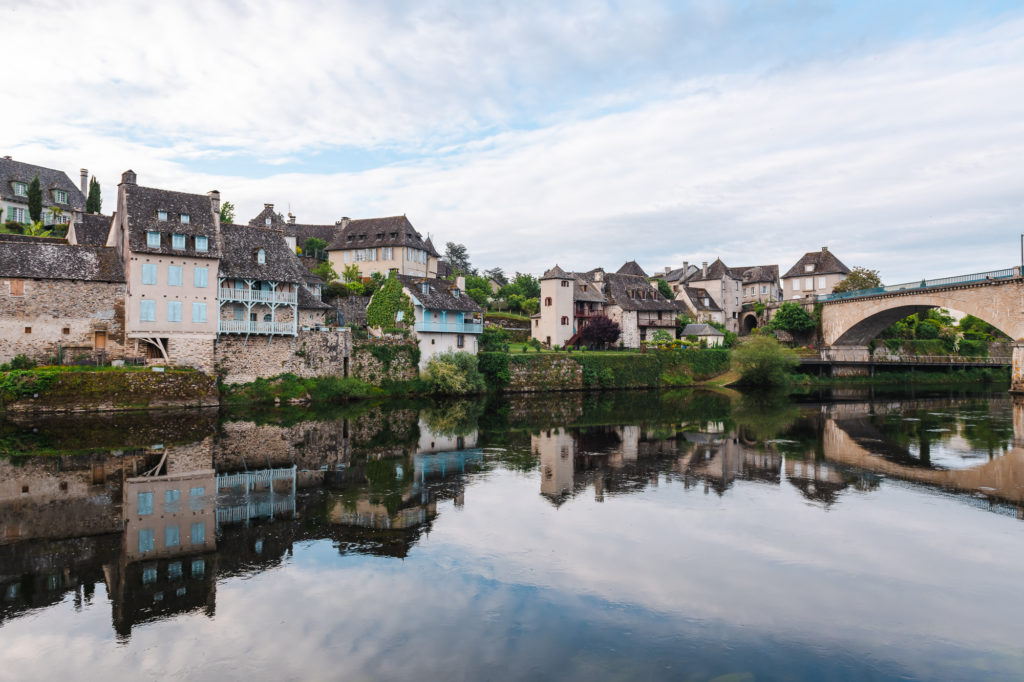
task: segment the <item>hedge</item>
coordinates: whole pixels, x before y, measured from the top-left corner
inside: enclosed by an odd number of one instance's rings
[[[662,373],[661,363],[654,353],[643,355],[633,353],[618,355],[581,353],[569,355],[583,367],[583,382],[585,386],[617,387],[657,387]]]

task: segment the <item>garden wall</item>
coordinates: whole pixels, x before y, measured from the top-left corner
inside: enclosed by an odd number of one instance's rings
[[[530,392],[572,390],[583,389],[583,369],[580,364],[570,357],[553,354],[517,354],[510,356],[509,367],[509,382],[506,390],[512,392]]]
[[[290,373],[305,378],[330,375],[344,376],[346,372],[346,363],[352,353],[352,339],[350,329],[326,331],[300,331],[297,336],[277,336],[273,337],[257,336],[223,335],[217,340],[215,352],[215,371],[224,384],[248,383],[260,378],[267,378],[286,373]]]
[[[2,409],[14,412],[37,412],[83,411],[210,406],[218,404],[219,398],[215,378],[200,372],[190,371],[151,372],[147,371],[72,371],[44,369],[0,373],[0,405]]]

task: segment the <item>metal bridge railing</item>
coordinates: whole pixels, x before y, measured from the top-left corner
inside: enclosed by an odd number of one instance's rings
[[[845,364],[861,363],[866,364],[914,364],[957,365],[975,364],[1004,365],[1009,366],[1012,362],[1012,358],[1008,356],[978,357],[962,356],[928,355],[882,355],[874,356],[864,359],[849,358],[843,357],[839,354],[832,354],[825,351],[818,357],[809,357],[801,359],[829,361]]]
[[[1020,266],[1000,270],[949,277],[945,278],[927,279],[909,283],[890,285],[855,291],[820,295],[816,299],[821,302],[850,299],[902,291],[922,290],[931,288],[1013,278],[1023,275]]]

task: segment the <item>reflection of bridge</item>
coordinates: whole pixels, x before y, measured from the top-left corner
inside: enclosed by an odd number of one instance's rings
[[[1019,266],[996,271],[902,284],[818,297],[817,301],[822,305],[822,332],[827,349],[823,352],[821,361],[833,364],[855,364],[880,363],[869,356],[868,343],[891,324],[912,314],[935,308],[947,308],[972,315],[992,325],[1015,340],[1013,355],[1013,391],[1024,391],[1024,277]]]

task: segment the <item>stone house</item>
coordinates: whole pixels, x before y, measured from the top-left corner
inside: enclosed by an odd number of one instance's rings
[[[13,160],[10,156],[0,157],[0,211],[4,222],[15,221],[23,224],[31,222],[28,204],[28,186],[38,174],[42,196],[42,222],[46,225],[78,223],[84,212],[88,173],[86,169],[81,169],[82,187],[77,187],[63,171],[57,170]],[[54,211],[60,212],[55,216]]]
[[[144,187],[137,184],[136,174],[130,170],[124,173],[118,186],[117,209],[112,221],[107,244],[117,249],[124,265],[126,288],[124,305],[126,342],[131,345],[130,352],[166,362],[190,366],[209,372],[213,369],[214,341],[218,332],[218,267],[222,246],[220,227],[220,197],[217,191],[202,195]]]
[[[724,324],[725,320],[723,311],[705,289],[683,285],[677,291],[675,300],[683,305],[691,317],[699,323],[711,323]]]
[[[20,353],[44,362],[62,353],[66,362],[80,356],[101,353],[115,358],[124,356],[125,316],[124,303],[125,281],[124,266],[113,248],[68,244],[60,239],[45,239],[12,235],[0,235],[0,362],[6,362]]]
[[[774,265],[727,267],[719,257],[709,266],[706,262],[702,264],[701,268],[688,275],[685,281],[686,286],[702,289],[708,293],[722,311],[725,325],[729,331],[739,333],[741,312],[744,304],[775,301],[781,296],[781,288],[778,282],[778,267]]]
[[[832,293],[835,286],[850,273],[850,269],[829,251],[828,247],[822,247],[821,251],[805,253],[781,278],[784,299],[789,300],[800,300]]]
[[[725,334],[717,329],[707,324],[688,324],[682,330],[681,335],[684,339],[691,336],[697,337],[698,341],[703,340],[708,348],[717,347],[721,346],[724,342]]]
[[[680,308],[677,303],[664,298],[635,261],[624,264],[616,273],[606,273],[599,268],[583,273],[568,273],[556,265],[540,278],[541,291],[540,312],[531,319],[531,336],[550,347],[578,344],[580,332],[593,317],[605,316],[620,324],[620,342],[624,347],[637,348],[656,329],[661,328],[675,335],[675,320]]]
[[[420,347],[420,369],[424,368],[433,356],[450,351],[477,353],[479,349],[478,337],[483,331],[482,315],[483,309],[465,293],[465,279],[459,276],[454,283],[448,280],[401,275],[397,275],[405,294],[409,296],[413,304],[415,317],[412,331]]]

